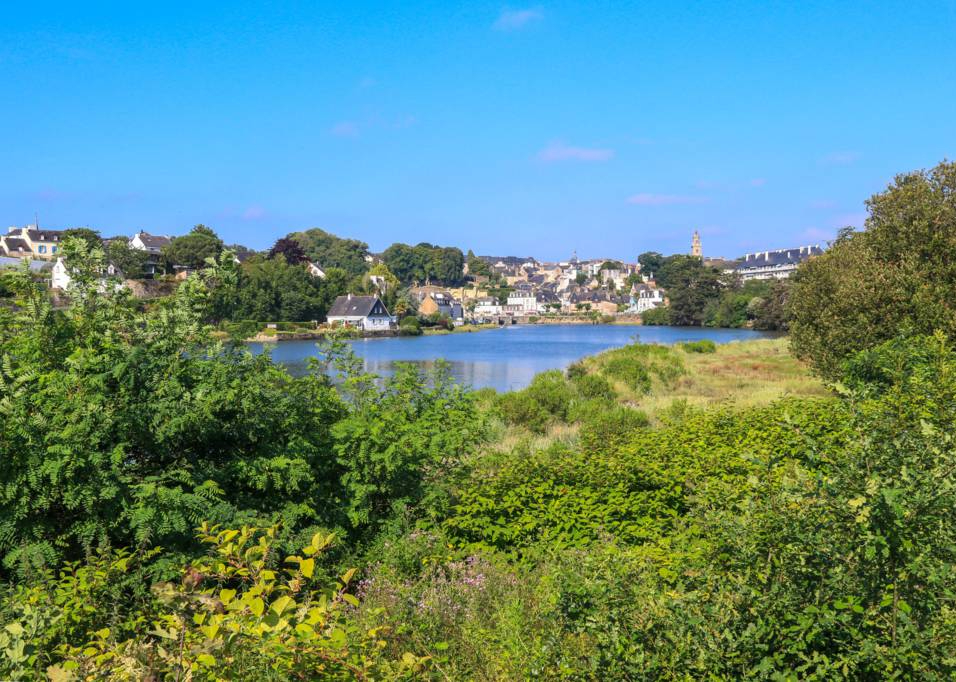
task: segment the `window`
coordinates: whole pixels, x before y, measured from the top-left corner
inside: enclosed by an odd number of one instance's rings
[[[52,247],[51,248],[51,253],[56,253],[58,249],[58,247],[54,246]]]
[[[46,253],[46,246],[42,245],[38,246],[38,253]]]

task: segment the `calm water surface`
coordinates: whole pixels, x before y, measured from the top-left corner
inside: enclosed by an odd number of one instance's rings
[[[414,363],[426,369],[438,359],[449,361],[453,375],[458,381],[476,388],[490,387],[502,392],[524,388],[536,374],[549,369],[563,369],[578,359],[633,342],[674,344],[678,342],[707,339],[720,343],[774,336],[766,333],[737,329],[713,329],[608,325],[518,325],[485,331],[435,336],[360,339],[349,342],[355,353],[363,359],[366,371],[388,376],[399,362]],[[315,341],[285,341],[269,345],[274,361],[287,366],[293,374],[305,373],[307,358],[318,354]],[[254,352],[261,352],[264,344],[249,344]]]

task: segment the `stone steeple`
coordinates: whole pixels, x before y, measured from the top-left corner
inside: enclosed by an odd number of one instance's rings
[[[691,256],[697,257],[702,259],[702,249],[700,237],[699,232],[695,230],[693,234],[692,243]]]

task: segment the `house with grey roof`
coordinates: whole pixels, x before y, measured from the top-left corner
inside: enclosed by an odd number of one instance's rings
[[[16,257],[30,257],[48,260],[58,257],[61,245],[62,231],[40,229],[35,225],[29,225],[25,227],[10,227],[6,236],[0,237],[0,242],[4,255]]]
[[[154,276],[160,268],[161,257],[163,248],[169,244],[172,240],[170,236],[154,235],[150,234],[140,229],[129,241],[129,248],[146,252],[149,258],[144,266],[144,274],[148,277]]]
[[[328,324],[339,325],[357,328],[366,331],[386,331],[392,328],[394,324],[394,319],[378,296],[357,296],[349,294],[337,297],[327,315]]]

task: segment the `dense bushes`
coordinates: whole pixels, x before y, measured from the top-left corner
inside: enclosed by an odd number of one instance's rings
[[[54,312],[29,277],[18,280],[21,311],[0,328],[0,401],[5,409],[0,431],[0,547],[3,574],[26,574],[64,559],[80,558],[102,546],[165,546],[164,566],[177,565],[194,548],[193,529],[200,520],[227,525],[282,523],[279,541],[290,544],[319,529],[339,529],[354,542],[367,537],[392,504],[418,504],[431,488],[423,482],[434,467],[448,468],[481,438],[481,424],[470,398],[454,387],[441,369],[427,377],[407,368],[377,385],[338,347],[327,348],[327,358],[336,362],[341,385],[336,389],[320,365],[304,377],[294,378],[264,355],[254,357],[240,347],[212,343],[203,324],[210,294],[198,276],[184,281],[173,298],[142,314],[123,292],[98,292],[96,275],[101,254],[87,253],[83,242],[67,243],[75,273],[72,308]]]
[[[859,350],[868,348],[903,334],[931,334],[940,329],[951,339],[956,333],[956,317],[951,306],[956,297],[956,162],[943,162],[931,170],[900,175],[884,192],[873,196],[867,203],[869,214],[863,232],[844,231],[826,253],[802,265],[794,279],[788,306],[793,351],[809,362],[822,374],[833,379],[840,375],[842,363]]]
[[[403,318],[399,324],[399,333],[403,336],[421,336],[423,333],[421,324],[417,317],[413,316],[410,316]]]
[[[69,565],[58,574],[44,573],[40,580],[12,589],[0,611],[5,627],[0,635],[0,671],[5,679],[112,680],[182,679],[201,680],[294,680],[319,676],[323,679],[348,680],[367,678],[397,679],[425,671],[430,659],[406,653],[392,660],[378,652],[386,644],[381,626],[364,629],[347,612],[359,602],[348,590],[354,569],[326,587],[313,580],[316,560],[333,539],[331,535],[316,534],[301,552],[284,560],[276,556],[275,529],[220,530],[202,525],[199,539],[211,547],[210,553],[187,566],[176,581],[156,584],[150,594],[117,602],[107,599],[123,594],[112,585],[125,582],[133,566],[155,553],[104,552],[85,565]]]

